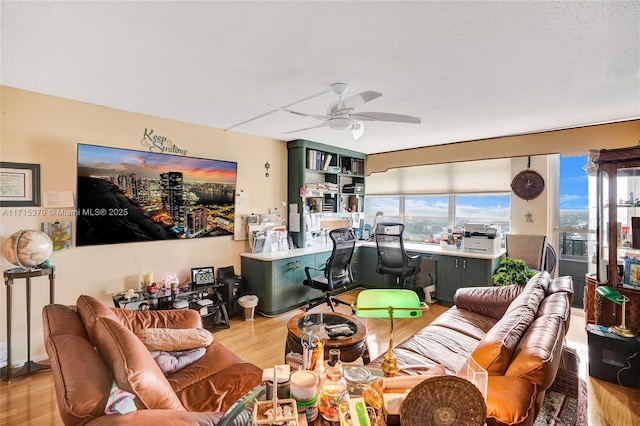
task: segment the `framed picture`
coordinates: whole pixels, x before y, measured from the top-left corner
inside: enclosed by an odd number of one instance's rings
[[[625,259],[625,271],[624,284],[636,288],[640,288],[640,259],[635,258]]]
[[[199,287],[200,286],[215,285],[214,269],[213,265],[208,267],[200,267],[191,269],[191,278],[193,286]]]
[[[40,206],[40,165],[36,164],[5,162],[0,162],[0,207],[15,207]]]
[[[140,151],[82,144],[78,144],[77,171],[77,203],[78,211],[75,235],[77,246],[82,246],[177,239],[178,240],[234,235],[237,166],[235,162]]]

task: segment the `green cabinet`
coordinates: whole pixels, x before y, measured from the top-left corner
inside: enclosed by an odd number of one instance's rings
[[[305,272],[305,266],[323,268],[331,252],[329,251],[272,260],[268,257],[260,258],[241,256],[241,272],[244,279],[245,293],[258,295],[259,301],[257,310],[268,315],[276,315],[306,304],[309,300],[323,296],[322,292],[302,284],[306,277]]]
[[[300,215],[300,232],[291,232],[292,236],[297,247],[305,247],[304,218],[304,207],[308,206],[310,213],[338,213],[361,212],[364,206],[364,178],[366,154],[304,140],[296,140],[288,142],[288,205],[297,204]]]
[[[451,306],[454,302],[454,295],[457,289],[465,287],[484,286],[493,286],[492,277],[493,273],[498,266],[501,256],[494,259],[487,259],[467,257],[456,255],[433,255],[432,257],[436,264],[436,296],[440,303]]]

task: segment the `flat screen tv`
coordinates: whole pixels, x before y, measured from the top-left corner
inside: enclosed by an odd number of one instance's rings
[[[235,195],[237,172],[237,162],[232,162],[82,144],[78,144],[77,167],[77,221],[76,246],[82,246],[175,239],[186,239],[230,235],[234,233]]]

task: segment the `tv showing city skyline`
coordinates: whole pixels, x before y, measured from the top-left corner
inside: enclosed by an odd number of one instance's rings
[[[187,239],[230,235],[234,234],[235,194],[237,175],[237,162],[232,162],[82,144],[78,144],[77,163],[77,213],[76,246],[83,246],[177,239]]]

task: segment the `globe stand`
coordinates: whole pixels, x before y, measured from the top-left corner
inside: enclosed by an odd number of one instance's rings
[[[49,368],[49,366],[36,363],[31,360],[31,278],[42,276],[49,276],[49,294],[50,304],[54,304],[55,294],[55,267],[48,268],[24,270],[12,270],[4,271],[4,277],[6,289],[7,337],[7,364],[5,368],[6,376],[4,380],[8,382],[16,378],[27,375]],[[23,367],[15,373],[12,372],[12,355],[11,351],[12,331],[12,292],[15,279],[22,279],[23,277],[26,281],[26,310],[27,320],[26,324],[27,338],[27,360]]]

